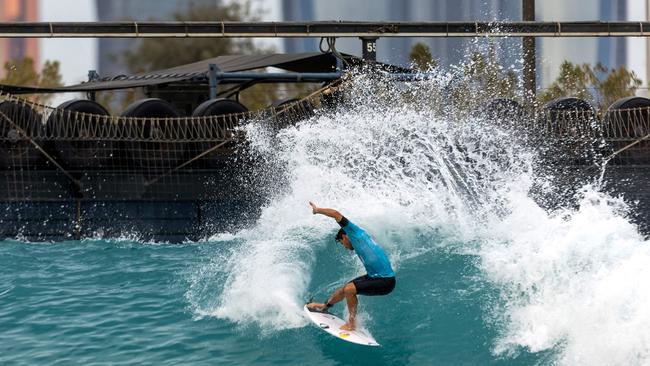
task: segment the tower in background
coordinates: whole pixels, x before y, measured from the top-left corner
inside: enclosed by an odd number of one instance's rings
[[[29,57],[33,59],[37,66],[39,62],[39,43],[38,39],[32,38],[0,38],[0,75],[4,75],[4,66],[7,61]],[[0,22],[34,21],[38,21],[38,0],[0,0]]]

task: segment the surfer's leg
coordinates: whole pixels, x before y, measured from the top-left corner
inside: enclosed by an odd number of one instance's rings
[[[341,287],[334,292],[328,300],[327,302],[331,305],[333,305],[341,301],[345,297],[344,290],[345,287]]]
[[[355,320],[357,311],[357,307],[358,303],[356,287],[355,287],[354,283],[350,282],[343,287],[343,292],[346,298],[349,315],[347,323],[343,325],[340,329],[345,330],[353,330],[356,328],[356,324]]]

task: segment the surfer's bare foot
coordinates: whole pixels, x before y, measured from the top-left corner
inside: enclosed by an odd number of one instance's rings
[[[355,326],[356,325],[348,323],[346,323],[339,328],[342,330],[351,331],[355,330]]]

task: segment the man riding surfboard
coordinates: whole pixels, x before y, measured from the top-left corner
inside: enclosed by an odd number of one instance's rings
[[[346,249],[355,251],[365,267],[367,274],[354,279],[335,291],[325,303],[310,303],[306,305],[310,310],[325,311],[345,298],[347,302],[349,316],[348,321],[339,329],[346,330],[354,330],[356,326],[355,322],[358,300],[356,294],[370,296],[386,295],[393,291],[396,281],[389,259],[381,247],[362,229],[351,222],[335,209],[317,207],[313,202],[309,202],[312,208],[313,214],[319,214],[334,218],[341,228],[336,235],[336,241],[342,244]]]

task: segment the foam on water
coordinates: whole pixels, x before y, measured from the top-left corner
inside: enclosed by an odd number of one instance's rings
[[[504,300],[495,315],[500,316],[503,323],[502,335],[495,347],[495,353],[512,353],[522,346],[533,352],[554,348],[561,350],[558,357],[559,363],[569,365],[618,365],[647,364],[650,360],[650,310],[647,305],[650,298],[650,285],[646,280],[650,274],[650,248],[639,234],[636,227],[628,222],[621,213],[625,204],[587,186],[578,210],[562,210],[551,215],[534,206],[523,192],[517,192],[511,199],[515,206],[511,214],[493,226],[490,239],[481,248],[482,267],[489,279],[502,286]]]
[[[486,281],[500,290],[490,303],[482,304],[486,327],[495,327],[500,337],[493,342],[494,355],[509,357],[519,352],[555,351],[558,364],[609,365],[644,364],[650,363],[650,251],[634,225],[624,217],[628,209],[623,200],[612,197],[592,186],[582,188],[578,205],[549,212],[531,198],[530,191],[550,184],[536,174],[538,152],[515,130],[497,127],[478,113],[466,113],[479,106],[463,104],[464,114],[452,105],[441,109],[452,76],[443,73],[426,81],[398,84],[372,74],[355,75],[345,97],[350,102],[333,111],[321,112],[309,120],[284,130],[275,138],[253,123],[246,131],[256,151],[283,168],[288,182],[264,208],[256,226],[233,235],[238,244],[213,258],[195,272],[187,297],[197,315],[223,318],[243,327],[258,326],[266,333],[307,325],[301,311],[314,272],[317,254],[337,229],[331,219],[311,215],[307,201],[336,208],[368,230],[384,246],[399,276],[401,266],[423,257],[437,255],[435,248],[450,246],[451,250],[479,255],[478,265]],[[350,275],[362,271],[356,260],[341,260],[338,270]],[[214,237],[210,240],[218,243],[223,237]]]

